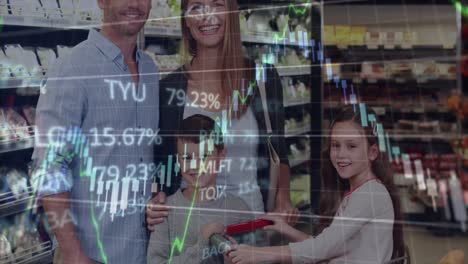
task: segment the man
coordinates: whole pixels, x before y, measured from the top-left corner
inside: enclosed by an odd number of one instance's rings
[[[36,145],[33,155],[35,169],[32,180],[58,243],[54,263],[145,263],[148,235],[145,206],[151,196],[151,182],[154,142],[154,134],[157,130],[159,119],[159,74],[152,60],[140,50],[136,48],[137,38],[147,19],[151,8],[151,0],[97,0],[103,13],[103,24],[100,32],[91,29],[88,39],[75,47],[49,71],[46,84],[42,87],[37,109]],[[149,209],[148,222],[157,223],[167,214],[164,207]],[[150,204],[161,204],[165,202],[165,195],[161,193],[151,200]]]

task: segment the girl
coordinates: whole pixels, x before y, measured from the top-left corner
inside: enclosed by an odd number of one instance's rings
[[[241,197],[249,206],[250,210],[264,212],[264,200],[261,193],[265,188],[261,188],[264,179],[268,179],[268,152],[265,134],[266,128],[260,94],[255,86],[252,93],[248,93],[250,84],[255,84],[255,64],[248,62],[242,49],[237,1],[225,0],[181,0],[181,8],[183,13],[181,19],[184,46],[191,59],[184,65],[161,81],[160,94],[160,133],[164,135],[175,135],[183,119],[199,114],[221,121],[224,111],[231,121],[227,133],[224,137],[227,154],[226,159],[231,161],[230,171],[220,173],[216,184],[226,186],[227,192]],[[265,83],[273,132],[276,135],[284,135],[284,113],[281,80],[273,66],[267,65],[267,79]],[[273,137],[273,144],[281,159],[279,183],[277,193],[275,212],[294,215],[296,209],[292,207],[289,192],[289,169],[286,145],[283,136]],[[157,148],[158,155],[163,162],[167,161],[167,156],[175,154],[175,144],[172,136],[164,137],[163,145]],[[237,104],[234,111],[232,101],[236,92],[243,101]],[[208,102],[210,98],[217,98],[219,104]],[[184,182],[175,182],[174,187],[184,186]],[[295,217],[291,217],[289,221],[294,221]]]
[[[322,216],[316,237],[312,237],[295,229],[276,216],[268,215],[264,218],[273,221],[274,224],[264,228],[279,232],[288,237],[293,242],[286,246],[257,248],[244,245],[235,245],[228,256],[234,264],[257,263],[266,261],[277,262],[310,263],[323,262],[334,263],[385,263],[393,259],[403,256],[402,230],[400,224],[400,210],[393,183],[393,175],[385,153],[379,151],[377,130],[373,128],[377,122],[365,127],[361,126],[361,117],[359,112],[354,112],[353,108],[345,108],[336,118],[331,127],[330,141],[325,151],[322,159],[323,167],[323,186],[320,205],[320,212]]]

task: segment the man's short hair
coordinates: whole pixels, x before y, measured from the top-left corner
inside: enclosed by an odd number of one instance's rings
[[[219,150],[224,149],[223,136],[220,128],[213,119],[203,115],[198,114],[189,117],[183,120],[181,125],[176,135],[177,140],[181,140],[183,142],[187,142],[199,144],[203,134],[205,140],[214,140],[214,147]]]

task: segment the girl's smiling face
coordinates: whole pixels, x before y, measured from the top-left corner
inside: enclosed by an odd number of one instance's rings
[[[202,47],[220,47],[224,38],[225,32],[227,15],[226,12],[226,0],[189,0],[187,9],[185,13],[187,26],[189,29],[192,36],[197,43],[197,46]]]
[[[332,129],[330,151],[330,158],[333,165],[341,178],[349,180],[351,187],[355,186],[364,181],[372,175],[371,168],[371,162],[377,158],[379,151],[376,144],[369,146],[368,140],[366,138],[363,128],[354,122],[350,121],[346,121],[344,122],[337,122]]]

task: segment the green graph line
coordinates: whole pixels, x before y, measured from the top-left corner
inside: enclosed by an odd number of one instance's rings
[[[451,0],[452,3],[459,12],[464,16],[468,17],[468,6],[464,6],[460,1],[455,0]]]
[[[310,5],[310,1],[307,1],[305,5],[307,7],[301,8],[295,6],[297,5],[293,4],[290,4],[288,8],[288,12],[291,14],[292,13],[296,15],[304,15]],[[289,25],[285,24],[282,30],[282,33],[273,33],[273,37],[275,41],[283,41],[286,37],[286,33],[288,32],[289,26]]]
[[[256,83],[256,81],[251,81],[253,82],[250,82],[247,93],[244,97],[239,90],[235,90],[234,93],[235,95],[236,93],[242,104],[245,104],[247,101],[249,96],[252,92],[253,88]]]
[[[180,254],[182,252],[184,247],[190,221],[193,210],[194,205],[198,191],[197,192],[198,184],[198,180],[200,175],[203,170],[204,169],[200,168],[197,179],[195,185],[195,192],[194,192],[188,214],[186,223],[184,229],[182,240],[179,239],[179,237],[176,237],[172,245],[170,255],[168,262],[168,264],[172,263],[172,259],[174,255],[175,250],[177,249]],[[201,159],[200,162],[202,164],[201,168],[202,167],[204,163]]]
[[[305,4],[306,7],[302,8],[296,7],[296,5],[294,4],[290,4],[288,8],[288,12],[290,13],[294,13],[296,15],[304,15],[306,13],[307,9],[310,4],[310,1],[307,1]]]
[[[101,256],[105,264],[109,262],[108,261],[107,256],[105,252],[104,247],[101,240],[100,239],[99,225],[96,219],[95,212],[93,204],[90,206],[92,222],[96,232],[96,236],[98,247],[100,251]],[[93,194],[91,191],[91,201],[93,201]]]

